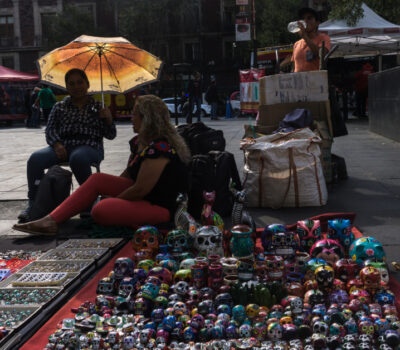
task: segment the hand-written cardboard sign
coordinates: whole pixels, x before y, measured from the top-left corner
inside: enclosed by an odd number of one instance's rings
[[[329,99],[328,82],[328,78],[327,71],[313,71],[309,72],[302,72],[286,74],[280,74],[263,77],[260,80],[260,105],[267,105],[281,103],[287,103],[303,101],[314,102],[325,101]]]

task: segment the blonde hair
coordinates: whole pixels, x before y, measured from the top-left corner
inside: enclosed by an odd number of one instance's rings
[[[191,158],[190,152],[184,140],[178,133],[176,129],[172,124],[170,120],[170,116],[168,108],[164,102],[158,97],[154,95],[146,95],[136,98],[135,107],[141,116],[142,117],[141,126],[139,133],[139,138],[141,142],[148,144],[152,141],[159,138],[165,138],[168,142],[176,151],[180,159],[185,163],[189,163]]]

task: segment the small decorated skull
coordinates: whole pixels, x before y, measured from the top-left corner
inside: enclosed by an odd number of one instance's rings
[[[175,252],[175,253],[180,252],[187,251],[189,247],[189,235],[187,231],[180,229],[174,229],[176,230],[169,231],[167,235],[166,242],[170,251]]]
[[[113,294],[115,290],[115,286],[114,281],[112,278],[108,277],[103,277],[98,283],[98,285],[96,291],[97,294],[110,295],[112,295]]]
[[[139,251],[143,249],[151,249],[154,253],[159,247],[159,234],[158,229],[152,226],[143,226],[138,229],[134,234],[132,240],[132,244],[135,251]]]
[[[336,219],[334,220],[328,220],[328,231],[327,238],[337,240],[345,249],[347,252],[355,237],[351,229],[351,221],[347,219]]]
[[[297,222],[297,227],[296,231],[299,237],[301,246],[301,250],[309,252],[312,246],[315,242],[321,238],[321,229],[320,220],[302,220]]]
[[[133,276],[134,270],[134,264],[133,262],[130,258],[126,257],[121,257],[116,260],[114,266],[114,278],[118,280],[122,279],[125,277],[129,277]]]
[[[199,255],[209,256],[210,255],[218,255],[223,256],[224,252],[222,242],[222,234],[221,230],[217,227],[208,225],[209,226],[202,226],[199,230],[195,239],[194,244],[195,249],[199,252]]]
[[[273,341],[277,341],[281,339],[282,337],[283,329],[281,325],[277,322],[272,322],[268,324],[267,329],[267,334],[269,339]]]

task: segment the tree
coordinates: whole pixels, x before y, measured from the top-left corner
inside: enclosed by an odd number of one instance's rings
[[[77,8],[71,5],[66,5],[63,10],[63,12],[53,16],[46,16],[42,18],[43,23],[41,24],[46,28],[46,38],[48,41],[47,45],[49,49],[52,49],[66,44],[82,34],[95,35],[100,35],[101,31],[95,27],[93,19],[85,13],[83,13]]]
[[[354,25],[363,15],[363,11],[361,6],[363,2],[379,15],[391,22],[398,24],[400,23],[400,9],[398,0],[331,0],[331,11],[329,17],[335,19],[345,19],[349,25]]]
[[[293,43],[298,40],[298,36],[288,32],[287,28],[288,22],[298,19],[297,15],[299,8],[299,0],[284,0],[280,1],[262,0],[256,0],[255,4],[257,13],[256,22],[257,41],[259,47],[269,46]]]

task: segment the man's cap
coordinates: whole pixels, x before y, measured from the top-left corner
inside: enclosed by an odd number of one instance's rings
[[[298,15],[299,19],[302,19],[305,14],[310,14],[314,16],[314,18],[318,21],[320,21],[320,17],[317,11],[309,7],[303,7],[298,11]]]

